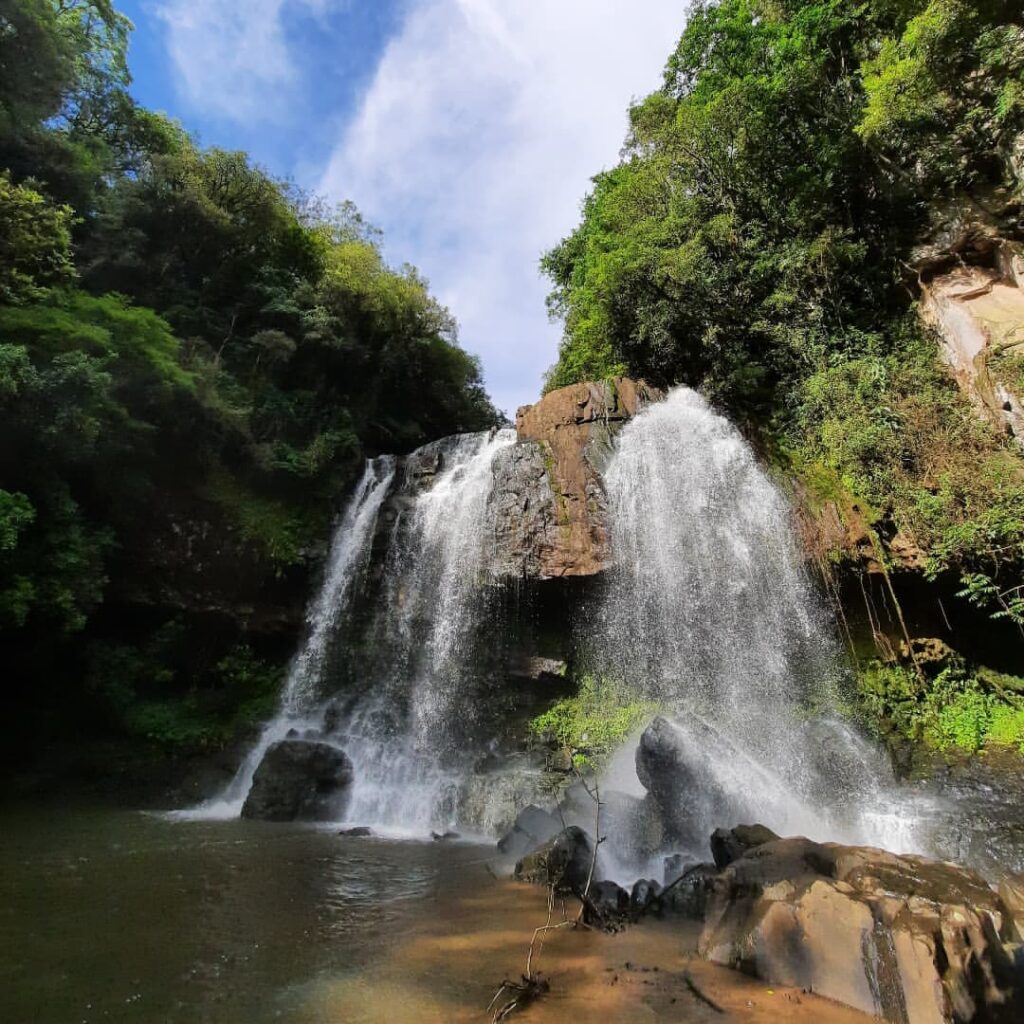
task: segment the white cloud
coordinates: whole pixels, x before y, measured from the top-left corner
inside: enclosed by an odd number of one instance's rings
[[[592,175],[615,162],[625,133],[628,102],[659,85],[662,68],[684,25],[684,3],[672,0],[416,0],[400,32],[389,43],[359,111],[335,149],[319,188],[333,198],[351,198],[384,232],[390,258],[416,263],[460,321],[462,344],[483,357],[488,386],[498,405],[513,414],[517,405],[537,399],[542,373],[555,359],[559,328],[548,323],[543,299],[548,287],[536,271],[539,255],[573,228]]]
[[[288,44],[286,18],[321,16],[348,0],[159,0],[153,9],[166,26],[166,45],[177,74],[176,85],[187,102],[212,114],[239,121],[254,119],[280,121],[296,113],[289,106],[289,89],[298,83],[302,69]]]

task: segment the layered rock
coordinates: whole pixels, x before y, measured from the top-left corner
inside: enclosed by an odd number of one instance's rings
[[[1024,345],[1024,293],[1019,286],[1024,274],[1024,260],[1016,247],[1002,244],[996,267],[961,266],[933,278],[925,285],[922,300],[922,312],[925,319],[936,328],[942,340],[942,351],[961,387],[983,416],[1018,439],[1024,441],[1024,410],[1019,397],[991,366],[992,357]]]
[[[605,496],[601,476],[610,454],[613,434],[647,403],[660,397],[660,393],[640,382],[618,377],[607,382],[573,385],[548,393],[539,403],[519,409],[516,422],[519,443],[499,454],[495,467],[495,484],[491,505],[495,519],[495,571],[498,576],[544,578],[594,575],[607,567],[609,559]]]
[[[899,856],[876,849],[815,843],[802,837],[757,843],[716,875],[701,879],[706,896],[699,950],[709,960],[739,968],[772,984],[798,986],[899,1024],[936,1024],[975,1021],[1008,1022],[1024,1019],[1024,987],[1014,960],[1012,916],[1003,899],[972,871],[920,857]],[[755,837],[749,830],[735,841],[738,849]]]

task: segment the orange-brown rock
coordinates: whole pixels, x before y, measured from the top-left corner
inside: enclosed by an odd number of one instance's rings
[[[995,893],[977,874],[951,864],[877,850],[792,838],[758,844],[709,881],[700,951],[711,961],[737,967],[772,984],[794,985],[844,1003],[895,1024],[966,1024],[971,1021],[1011,1024],[1024,1019],[1024,997],[1011,911],[1004,895]]]
[[[492,508],[495,518],[494,572],[500,576],[558,577],[595,575],[607,567],[609,558],[605,495],[601,475],[610,454],[613,434],[648,402],[661,398],[659,391],[624,377],[604,382],[573,385],[550,392],[534,405],[521,407],[515,421],[520,442],[499,454],[496,464]]]

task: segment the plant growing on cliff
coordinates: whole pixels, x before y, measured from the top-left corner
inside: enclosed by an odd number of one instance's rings
[[[552,739],[573,751],[574,762],[581,768],[594,769],[629,737],[659,712],[660,706],[655,702],[643,699],[623,684],[587,673],[580,680],[576,694],[559,701],[530,722],[530,733],[540,740]]]
[[[984,669],[969,672],[960,662],[946,667],[933,679],[924,679],[909,667],[871,662],[862,668],[857,682],[863,704],[876,728],[939,750],[955,748],[972,754],[987,746],[1010,747],[1024,753],[1024,679],[1000,675]]]

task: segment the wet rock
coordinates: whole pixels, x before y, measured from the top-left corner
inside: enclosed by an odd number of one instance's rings
[[[998,893],[1009,913],[1016,940],[1024,943],[1024,875],[1019,874],[1003,879],[999,884]]]
[[[592,926],[612,928],[619,924],[629,915],[631,904],[630,893],[613,881],[608,880],[592,883],[584,901],[584,921]]]
[[[689,866],[666,887],[660,902],[663,911],[694,920],[701,920],[705,913],[709,895],[712,891],[718,872],[714,864],[700,863]]]
[[[942,857],[955,862],[973,864],[994,880],[1015,873],[1024,873],[1024,773],[1020,756],[1015,751],[991,749],[984,758],[947,754],[935,755],[927,762],[915,766],[919,778],[916,784],[930,805],[927,831]]]
[[[520,654],[512,660],[508,668],[508,675],[514,679],[528,680],[533,682],[554,684],[564,680],[568,669],[567,662],[563,660],[531,655]]]
[[[675,723],[659,715],[642,733],[635,757],[637,776],[649,795],[647,829],[653,834],[658,833],[660,844],[696,845],[703,842],[708,830],[704,822],[731,818],[744,810],[737,803],[735,794],[727,793],[713,771],[713,758],[736,759],[728,739],[697,719]]]
[[[763,825],[741,825],[729,829],[717,829],[711,836],[710,843],[712,855],[715,865],[720,869],[727,866],[755,847],[781,838],[775,833]]]
[[[277,821],[328,821],[337,819],[344,810],[352,781],[352,764],[344,752],[326,743],[293,738],[279,741],[268,748],[254,776],[252,785],[241,812],[243,818]]]
[[[522,858],[516,865],[513,876],[518,880],[544,885],[554,885],[558,891],[580,893],[585,889],[594,858],[594,848],[592,839],[582,828],[570,826],[547,841],[538,849]],[[595,866],[593,880],[600,880],[599,872]]]
[[[511,830],[497,842],[498,851],[507,856],[519,858],[536,849],[561,831],[563,826],[559,819],[536,805],[530,805],[519,813]]]
[[[446,831],[442,834],[432,830],[431,835],[432,840],[436,842],[452,841],[460,838],[459,833],[452,831]]]
[[[339,831],[338,835],[345,837],[368,837],[374,835],[370,827],[360,826],[346,829]]]
[[[630,909],[634,914],[642,912],[650,908],[654,907],[662,890],[662,886],[656,881],[652,879],[639,879],[634,884],[630,893]]]
[[[667,886],[675,882],[690,867],[694,865],[693,858],[680,853],[677,853],[666,856],[663,861],[663,884]]]
[[[343,710],[340,704],[336,701],[329,702],[324,711],[322,728],[324,733],[329,735],[337,730],[341,724],[343,719]]]
[[[1015,975],[1007,906],[979,875],[954,865],[867,848],[815,843],[802,838],[776,840],[753,847],[710,880],[699,950],[707,959],[741,969],[773,984],[800,986],[897,1024],[985,1021],[1001,1024],[1024,1019],[1024,992]]]
[[[552,391],[534,405],[520,408],[515,419],[519,443],[497,455],[494,465],[496,485],[493,490],[489,512],[495,524],[494,573],[499,576],[542,578],[595,575],[607,567],[609,559],[605,498],[601,477],[614,433],[646,403],[661,396],[641,382],[618,378],[605,382],[574,385]]]
[[[468,829],[482,834],[501,835],[513,828],[517,816],[524,807],[551,803],[556,798],[560,786],[564,785],[564,777],[543,771],[535,757],[500,757],[496,769],[476,774],[469,778],[459,792],[456,819]]]

